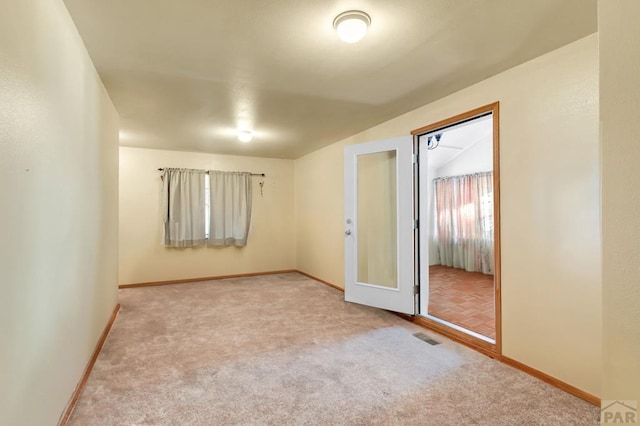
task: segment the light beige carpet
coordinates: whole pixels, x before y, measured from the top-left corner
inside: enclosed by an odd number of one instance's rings
[[[342,293],[296,273],[123,290],[119,291],[122,308],[71,419],[70,425],[466,425],[596,425],[600,414],[598,408],[509,367],[383,311],[344,302]],[[443,343],[433,347],[412,335],[420,331]]]

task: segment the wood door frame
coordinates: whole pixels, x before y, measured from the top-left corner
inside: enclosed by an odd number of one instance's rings
[[[488,355],[502,355],[502,325],[501,292],[500,213],[500,129],[499,102],[495,102],[416,129],[410,132],[416,138],[422,134],[463,121],[488,113],[493,113],[493,171],[494,219],[494,292],[495,314],[495,344],[490,343],[418,314],[414,315],[414,322],[471,346]]]

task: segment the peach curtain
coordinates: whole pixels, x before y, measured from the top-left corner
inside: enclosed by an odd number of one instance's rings
[[[434,180],[434,218],[435,222],[433,236],[436,248],[442,265],[463,269],[472,272],[481,272],[485,274],[493,274],[494,262],[493,247],[494,243],[493,230],[493,172],[484,172],[469,175],[438,178]]]

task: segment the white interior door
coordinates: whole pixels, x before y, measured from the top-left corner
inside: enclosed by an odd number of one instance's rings
[[[349,146],[345,147],[345,300],[407,314],[414,314],[415,308],[414,282],[413,185],[413,136],[403,136],[390,139]]]

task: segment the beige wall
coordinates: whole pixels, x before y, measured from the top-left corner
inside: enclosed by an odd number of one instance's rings
[[[296,160],[297,268],[338,285],[344,284],[343,224],[343,149],[345,145],[407,134],[414,129],[495,101],[501,102],[502,239],[503,331],[503,354],[593,394],[600,395],[601,343],[601,281],[600,254],[598,106],[598,43],[596,35],[592,35],[435,102],[422,107]]]
[[[62,1],[58,0],[9,0],[3,2],[0,18],[0,177],[2,181],[0,217],[3,243],[0,248],[0,425],[52,425],[56,423],[74,390],[116,303],[117,292],[118,128],[117,115],[99,79]]]
[[[602,149],[602,166],[603,274],[603,356],[603,400],[635,400],[640,402],[640,191],[637,187],[640,182],[640,52],[638,44],[640,37],[640,27],[637,22],[640,15],[640,2],[632,0],[599,1],[600,53],[600,79],[601,101],[600,106]]]
[[[120,152],[120,258],[119,281],[123,284],[225,275],[291,269],[295,267],[294,208],[293,160],[271,159],[121,147]],[[206,247],[182,249],[162,247],[162,227],[160,211],[161,191],[160,167],[176,167],[265,173],[263,195],[260,195],[260,177],[253,177],[253,198],[251,227],[247,247]]]

